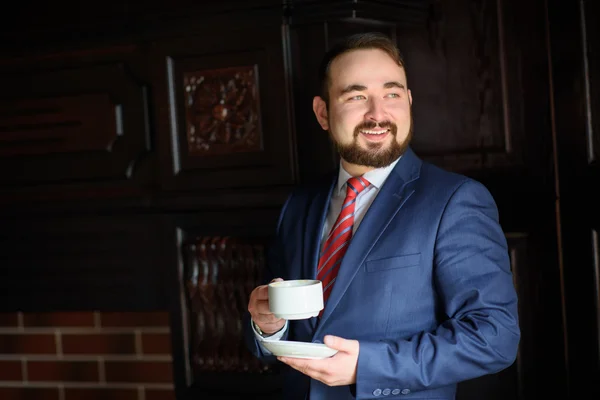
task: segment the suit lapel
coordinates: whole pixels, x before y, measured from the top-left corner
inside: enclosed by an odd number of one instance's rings
[[[332,193],[336,185],[337,178],[336,174],[330,186],[328,191],[323,190],[319,190],[310,204],[304,231],[304,237],[305,249],[302,275],[304,279],[316,279],[318,261],[318,257],[320,252],[320,245],[323,227],[327,214]]]
[[[385,229],[414,191],[409,183],[418,179],[422,162],[409,148],[392,171],[361,222],[352,239],[343,260],[327,304],[315,335],[316,337],[324,323],[333,312],[369,253]]]

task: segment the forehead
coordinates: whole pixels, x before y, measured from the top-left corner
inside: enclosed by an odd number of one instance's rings
[[[332,62],[330,68],[330,81],[332,89],[339,89],[348,85],[357,84],[369,87],[374,86],[382,86],[387,82],[396,81],[406,86],[406,75],[403,67],[399,66],[397,62],[387,53],[379,49],[362,49],[348,52],[341,55]]]

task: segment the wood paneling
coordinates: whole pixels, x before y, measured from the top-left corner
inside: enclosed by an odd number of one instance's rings
[[[420,29],[400,28],[397,36],[400,49],[406,54],[409,86],[413,91],[415,129],[414,148],[419,154],[436,164],[455,171],[465,172],[482,169],[510,167],[523,164],[523,129],[520,114],[522,99],[519,95],[519,67],[516,53],[520,50],[510,33],[511,15],[505,16],[506,10],[503,2],[451,0],[437,3],[427,26]]]
[[[247,350],[243,348],[227,367],[216,360],[222,352],[230,354],[231,348],[239,348],[239,331],[227,332],[223,329],[226,323],[235,323],[231,315],[215,315],[215,309],[230,313],[239,306],[223,300],[222,291],[228,281],[227,275],[221,277],[219,267],[234,267],[231,263],[224,264],[217,258],[212,258],[213,266],[199,264],[204,260],[198,246],[203,244],[216,245],[225,239],[250,244],[258,249],[267,247],[279,215],[279,207],[261,209],[256,208],[249,212],[245,209],[217,210],[203,210],[193,213],[182,213],[170,219],[168,224],[169,240],[173,245],[168,255],[168,264],[177,266],[177,274],[170,279],[171,290],[179,296],[172,301],[172,342],[175,383],[179,396],[200,396],[204,398],[235,398],[246,394],[266,399],[277,393],[281,386],[281,378],[269,370],[261,370],[257,364],[246,360]],[[253,257],[240,254],[244,260],[250,263],[249,268],[260,275],[263,263],[262,252],[253,251]],[[236,288],[237,296],[246,296],[249,287]],[[250,372],[243,372],[236,368],[246,362]],[[246,285],[258,278],[244,274]],[[215,298],[210,304],[204,303],[203,299],[211,295]],[[212,356],[212,364],[205,362]],[[208,276],[205,267],[213,273]],[[215,246],[217,257],[219,252]]]
[[[566,331],[569,389],[569,395],[574,398],[585,396],[600,397],[600,385],[596,382],[591,382],[584,376],[600,374],[600,316],[598,312],[598,273],[594,231],[600,231],[600,197],[596,190],[600,182],[600,171],[597,155],[597,141],[598,97],[598,81],[600,77],[596,56],[600,50],[598,41],[596,21],[600,18],[600,8],[598,2],[590,1],[563,2],[548,0],[548,36],[552,70],[551,81],[553,133],[556,139],[556,162],[558,173],[557,192],[558,198],[557,209],[562,219],[559,232],[564,292],[564,315]]]
[[[151,58],[156,86],[154,101],[157,107],[158,152],[163,166],[159,171],[161,187],[166,190],[186,191],[211,188],[230,188],[290,184],[294,182],[295,166],[294,132],[290,123],[288,88],[285,56],[282,44],[286,39],[278,20],[267,24],[228,32],[211,30],[210,34],[219,37],[219,41],[208,41],[201,36],[156,41],[151,44]],[[210,119],[210,124],[215,124],[215,135],[230,136],[229,142],[243,132],[251,133],[250,140],[239,146],[215,144],[203,154],[198,154],[195,144],[189,142],[189,121],[185,118],[190,98],[185,78],[202,71],[211,74],[221,74],[219,79],[227,79],[225,71],[230,68],[247,71],[249,66],[252,72],[251,80],[244,84],[234,73],[230,88],[213,88],[210,97],[204,96],[205,101],[218,104],[211,105],[210,116],[198,117]],[[243,95],[244,86],[255,92]],[[234,97],[229,98],[225,90],[235,93]],[[216,109],[220,109],[219,118],[215,118]],[[236,133],[235,123],[240,126],[240,131]],[[248,105],[236,104],[235,101],[246,102]],[[250,119],[247,112],[256,113]],[[224,109],[228,110],[226,116],[222,114]]]
[[[310,109],[313,95],[318,94],[317,68],[323,54],[337,38],[352,33],[379,30],[395,39],[404,55],[414,102],[415,150],[423,159],[478,179],[489,188],[497,202],[502,225],[508,236],[518,298],[523,338],[517,363],[501,373],[460,384],[459,398],[525,398],[578,396],[594,386],[585,376],[600,371],[600,268],[599,264],[600,200],[592,190],[600,181],[600,86],[598,58],[599,1],[534,0],[527,2],[472,0],[247,1],[226,0],[210,2],[187,2],[175,8],[169,1],[134,7],[131,2],[110,2],[60,10],[15,3],[16,11],[4,13],[0,36],[7,47],[0,59],[0,303],[5,310],[170,310],[174,377],[179,399],[191,389],[208,399],[274,395],[281,383],[276,375],[247,375],[230,369],[193,371],[194,309],[186,301],[186,246],[208,236],[265,241],[272,234],[280,207],[294,184],[308,181],[336,168],[338,159]],[[53,336],[40,352],[56,350]],[[12,348],[36,345],[13,339]],[[89,394],[67,389],[65,398]]]
[[[232,153],[260,151],[262,147],[262,130],[261,126],[258,72],[254,65],[189,72],[184,74],[185,98],[182,102],[186,111],[186,121],[185,128],[187,139],[187,148],[190,155],[198,157]]]
[[[5,191],[7,186],[18,187],[45,184],[130,180],[136,174],[139,162],[150,149],[150,132],[147,87],[127,63],[115,60],[96,58],[93,63],[69,62],[69,55],[63,55],[58,61],[34,59],[10,63],[0,66],[2,72],[0,83],[3,89],[0,98],[0,180]]]
[[[160,220],[149,216],[66,216],[50,218],[3,220],[3,229],[0,233],[0,272],[2,276],[0,284],[0,308],[6,310],[12,309],[44,311],[51,310],[86,310],[90,309],[119,310],[160,309],[168,306],[166,289],[162,284],[166,275],[162,262],[162,248]]]
[[[584,63],[583,77],[585,86],[587,126],[588,146],[588,152],[590,161],[598,168],[600,164],[600,75],[597,71],[600,71],[600,28],[597,22],[597,16],[600,15],[600,6],[597,2],[590,0],[581,1],[580,12],[581,28]]]
[[[422,25],[426,20],[430,1],[414,0],[344,0],[330,1],[308,0],[287,0],[283,2],[288,7],[287,14],[293,24],[299,24],[349,19],[388,21],[406,26],[413,26]]]
[[[0,119],[0,132],[2,136],[0,143],[0,156],[15,156],[94,151],[109,151],[117,137],[123,135],[122,118],[122,104],[112,104],[108,95],[89,94],[78,96],[33,100],[21,100],[6,101],[1,105],[3,113]]]
[[[259,373],[269,369],[253,356],[246,347],[243,337],[243,327],[240,323],[247,308],[250,295],[253,289],[262,283],[262,275],[265,265],[265,244],[260,241],[232,237],[206,236],[192,239],[181,245],[185,263],[184,275],[189,319],[191,339],[191,359],[196,375],[206,371]]]

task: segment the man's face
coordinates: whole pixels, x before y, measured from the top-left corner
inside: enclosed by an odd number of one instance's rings
[[[350,51],[336,58],[330,66],[329,106],[319,97],[314,97],[313,108],[318,120],[324,130],[328,130],[331,138],[340,154],[345,169],[352,174],[362,174],[372,169],[387,166],[401,155],[409,145],[412,134],[411,92],[407,88],[405,71],[384,51],[376,49]]]

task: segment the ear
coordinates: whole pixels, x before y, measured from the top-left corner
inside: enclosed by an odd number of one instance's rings
[[[315,96],[313,100],[313,110],[318,122],[321,126],[324,131],[329,129],[327,105],[323,99],[319,96]]]
[[[412,102],[413,102],[412,98],[412,94],[410,89],[409,88],[407,92],[408,94],[409,103],[412,107]]]

